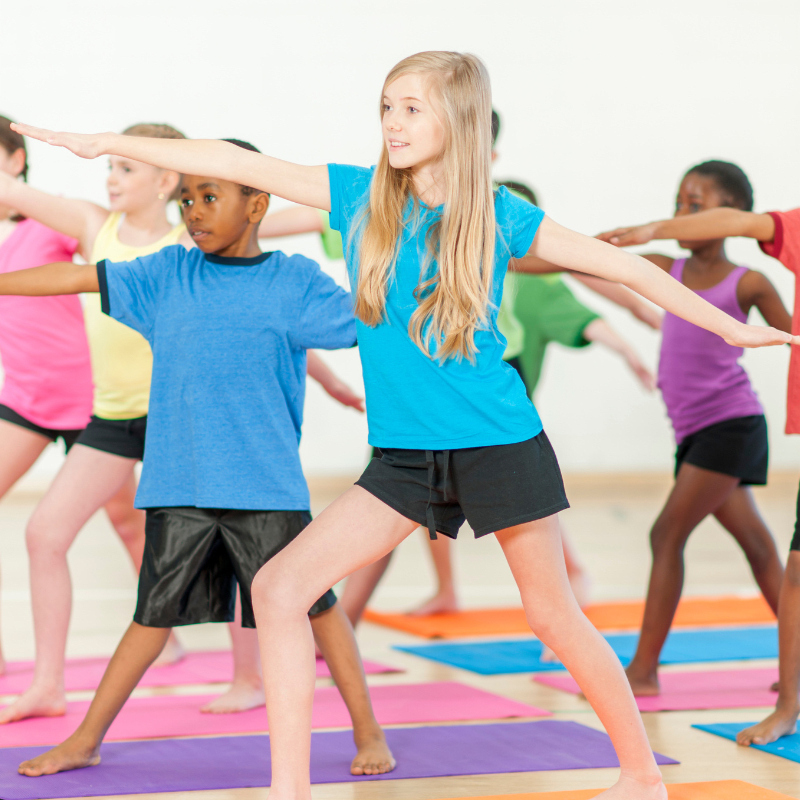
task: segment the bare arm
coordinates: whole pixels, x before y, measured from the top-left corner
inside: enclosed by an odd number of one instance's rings
[[[319,355],[309,350],[307,354],[307,374],[319,383],[328,394],[342,404],[346,406],[352,407],[361,412],[365,412],[364,399],[358,395],[332,371]]]
[[[740,306],[746,313],[755,305],[768,325],[786,332],[791,332],[792,317],[774,286],[767,277],[757,271],[751,270],[744,275],[739,283],[737,293]]]
[[[260,223],[258,232],[259,238],[272,238],[312,232],[322,233],[323,227],[320,212],[316,209],[305,206],[295,206],[295,207],[282,210],[265,216]]]
[[[715,208],[693,214],[638,226],[620,228],[600,234],[598,238],[618,246],[645,244],[654,239],[708,240],[736,236],[752,238],[764,242],[773,241],[775,233],[775,222],[769,214],[758,214],[730,208]]]
[[[0,203],[15,210],[24,216],[30,218],[79,241],[81,254],[88,259],[97,234],[108,216],[108,210],[88,201],[58,197],[36,189],[12,177],[4,172],[0,172]]]
[[[603,319],[599,318],[592,321],[585,329],[583,333],[584,338],[588,341],[602,345],[621,356],[646,391],[652,392],[656,386],[656,379],[649,369],[645,366],[632,346]]]
[[[661,316],[651,305],[647,303],[639,296],[626,287],[594,276],[572,272],[572,277],[579,281],[596,293],[604,297],[622,308],[627,309],[634,317],[655,330],[660,330],[662,321]]]
[[[56,262],[47,265],[0,274],[0,295],[39,296],[65,295],[99,291],[97,269],[94,264],[75,264],[71,262]]]
[[[800,338],[774,329],[746,325],[738,322],[669,276],[661,269],[645,259],[565,228],[545,216],[527,255],[561,266],[566,269],[589,273],[624,285],[668,311],[718,335],[731,345],[754,347],[786,343],[800,344]]]
[[[117,155],[186,174],[214,177],[253,187],[303,205],[330,211],[330,193],[327,166],[303,166],[246,150],[224,141],[210,140],[173,140],[128,136],[112,133],[90,134],[59,133],[15,122],[13,127],[19,133],[55,146],[65,147],[82,158],[92,159],[104,155]]]

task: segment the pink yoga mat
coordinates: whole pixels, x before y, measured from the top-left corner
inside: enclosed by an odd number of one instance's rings
[[[768,689],[778,678],[778,668],[740,669],[705,671],[665,672],[660,674],[661,694],[655,697],[636,697],[640,712],[683,710],[724,709],[773,706],[778,695]],[[580,691],[574,680],[567,674],[542,674],[533,678],[536,682],[575,694]]]
[[[376,717],[381,725],[414,723],[489,720],[516,717],[535,717],[552,716],[549,712],[456,682],[404,684],[369,687]],[[106,741],[266,732],[268,728],[265,708],[233,714],[201,714],[199,708],[214,696],[170,695],[130,699],[108,731]],[[0,726],[0,747],[56,744],[74,732],[87,710],[89,701],[69,703],[67,713],[64,717],[30,719]],[[312,724],[314,728],[331,728],[350,727],[351,719],[336,687],[316,689]]]
[[[190,652],[179,662],[172,665],[149,668],[139,685],[145,687],[173,686],[194,684],[225,683],[231,680],[233,665],[231,651]],[[68,659],[65,671],[66,691],[93,690],[97,688],[108,663],[108,658]],[[34,661],[8,662],[6,674],[0,676],[0,695],[20,694],[27,689],[33,678]],[[364,667],[367,674],[389,673],[402,671],[390,666],[365,660]],[[322,658],[316,661],[317,677],[331,677],[327,665]]]

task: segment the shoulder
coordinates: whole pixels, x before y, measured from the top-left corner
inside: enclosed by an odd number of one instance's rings
[[[760,247],[766,254],[778,259],[788,266],[793,269],[797,267],[795,263],[800,255],[800,207],[787,211],[773,211],[766,214],[774,223],[774,233],[771,241],[759,241]]]
[[[503,227],[507,225],[513,225],[521,220],[535,219],[540,221],[544,216],[543,210],[527,201],[515,195],[504,186],[500,186],[494,193],[494,201],[497,224]]]
[[[755,300],[765,292],[774,289],[773,284],[763,273],[746,267],[738,282],[738,293],[740,298],[748,298]]]
[[[30,241],[34,242],[40,246],[55,246],[60,247],[71,255],[77,250],[78,244],[77,240],[64,234],[54,230],[37,221],[30,218],[26,218],[18,223],[20,233]]]

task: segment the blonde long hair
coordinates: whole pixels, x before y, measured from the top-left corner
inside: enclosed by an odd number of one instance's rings
[[[491,168],[491,92],[488,71],[475,55],[431,50],[402,59],[388,74],[382,90],[402,75],[413,73],[427,76],[446,133],[442,158],[446,182],[445,204],[441,219],[432,225],[426,240],[426,256],[416,293],[418,305],[409,322],[409,336],[427,355],[441,361],[451,358],[473,360],[477,350],[474,341],[475,330],[487,326],[492,285],[495,238],[495,218]],[[369,204],[361,224],[356,227],[362,231],[355,313],[366,325],[375,326],[384,320],[386,293],[393,275],[404,224],[404,215],[410,199],[415,207],[407,224],[416,226],[420,218],[420,202],[415,191],[410,169],[392,169],[384,146],[371,185]],[[439,268],[431,279],[422,279],[433,259]]]

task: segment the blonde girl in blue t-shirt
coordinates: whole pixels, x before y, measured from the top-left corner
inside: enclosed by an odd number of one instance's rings
[[[626,285],[668,310],[725,338],[729,343],[751,347],[800,342],[800,337],[737,322],[643,259],[563,228],[502,188],[494,193],[491,181],[491,95],[486,67],[473,55],[427,51],[403,60],[388,73],[380,103],[383,145],[377,168],[302,166],[252,153],[219,141],[162,141],[120,136],[60,134],[19,125],[19,131],[89,158],[114,153],[188,174],[204,174],[252,186],[287,199],[331,212],[331,226],[343,232],[358,321],[358,337],[364,373],[371,443],[382,450],[360,479],[258,573],[252,588],[265,676],[272,757],[272,800],[308,800],[311,715],[315,674],[313,641],[306,611],[320,594],[348,574],[386,554],[421,524],[453,538],[466,517],[477,535],[495,532],[519,587],[531,628],[556,654],[577,681],[611,737],[622,767],[620,778],[602,799],[666,800],[667,795],[622,667],[605,640],[584,616],[572,595],[565,571],[556,512],[567,507],[558,465],[536,412],[516,372],[502,361],[505,342],[495,328],[504,275],[511,257],[522,270],[550,265],[594,274]],[[81,743],[74,738],[27,764],[26,774],[34,775],[82,766]]]

